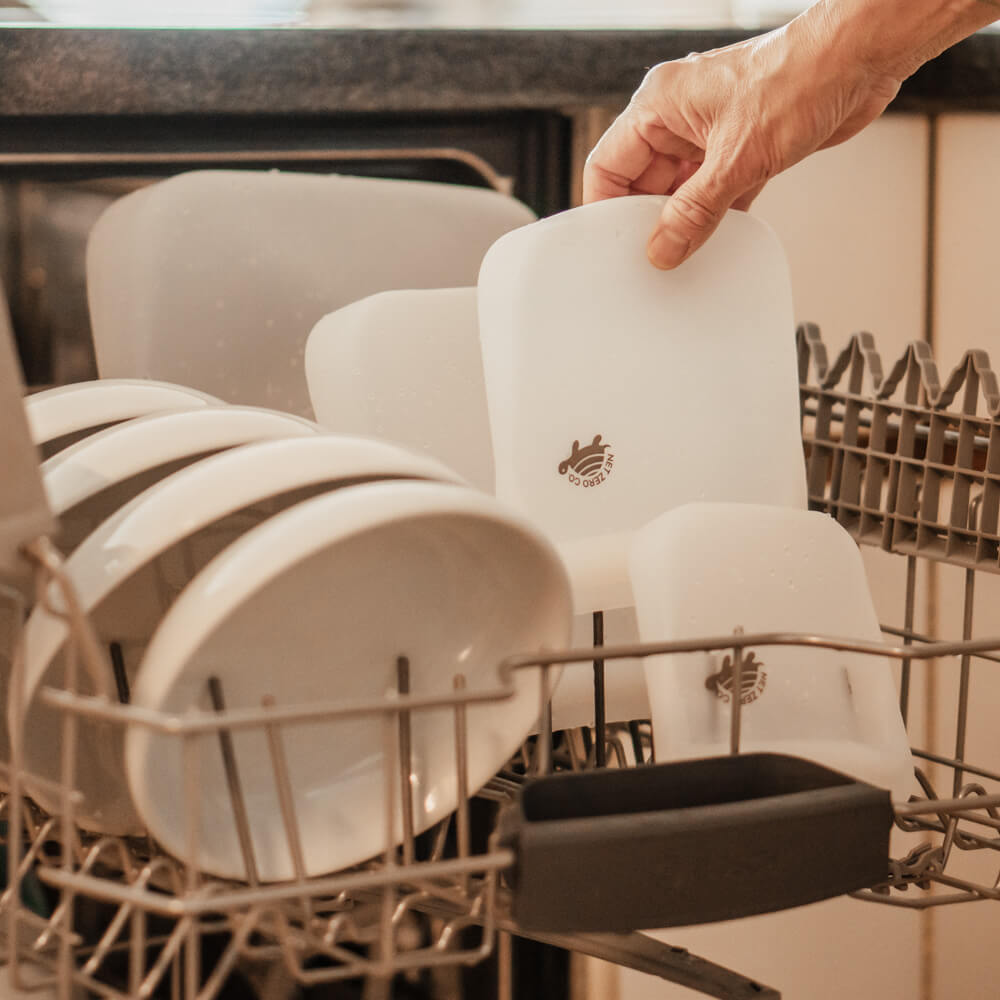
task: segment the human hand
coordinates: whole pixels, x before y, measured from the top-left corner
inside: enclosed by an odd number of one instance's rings
[[[875,72],[849,58],[832,61],[824,37],[815,25],[792,23],[772,33],[727,47],[651,68],[629,104],[590,153],[584,172],[584,202],[631,194],[671,194],[646,249],[651,261],[660,268],[675,268],[708,239],[729,208],[746,209],[771,177],[818,149],[847,140],[880,114],[897,92],[900,81]]]
[[[627,107],[592,150],[584,170],[583,191],[585,203],[634,193],[671,194],[646,248],[651,261],[660,268],[675,268],[707,240],[729,208],[747,209],[768,180],[812,152],[845,141],[875,119],[895,96],[903,79],[931,57],[996,17],[998,0],[960,0],[946,5],[937,0],[820,0],[783,28],[741,43],[652,67]]]

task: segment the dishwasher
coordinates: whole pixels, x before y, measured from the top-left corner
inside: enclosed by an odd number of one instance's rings
[[[469,694],[458,677],[452,693],[432,698],[408,695],[402,661],[398,690],[378,703],[323,703],[227,711],[221,690],[208,710],[182,715],[154,712],[82,693],[77,679],[93,667],[93,636],[53,545],[42,535],[22,548],[38,600],[56,603],[72,637],[64,682],[39,696],[62,717],[60,776],[46,796],[61,807],[47,812],[26,793],[19,720],[10,714],[11,749],[1,804],[8,887],[0,899],[6,968],[14,988],[48,990],[53,995],[214,1000],[237,972],[263,997],[283,998],[304,989],[353,984],[366,1000],[391,996],[393,980],[423,976],[439,996],[459,996],[460,970],[496,957],[497,997],[514,997],[508,961],[512,937],[526,938],[644,972],[714,998],[778,998],[781,984],[766,985],[641,933],[641,929],[702,923],[786,906],[847,892],[868,904],[915,909],[998,900],[997,878],[969,875],[965,861],[1000,849],[1000,764],[966,757],[970,710],[976,703],[972,673],[1000,662],[1000,639],[973,639],[974,598],[980,574],[1000,574],[1000,387],[984,353],[971,350],[947,380],[942,380],[927,345],[917,342],[887,371],[869,334],[858,334],[832,359],[814,324],[797,330],[801,420],[810,508],[835,518],[860,546],[886,551],[906,593],[902,620],[882,623],[885,645],[843,636],[779,633],[735,634],[675,643],[603,646],[600,613],[594,615],[594,647],[510,658],[499,664],[495,691]],[[730,756],[709,761],[657,764],[649,720],[606,721],[604,682],[625,659],[701,650],[730,653],[738,689],[749,653],[778,645],[843,650],[897,662],[901,717],[911,726],[915,672],[926,668],[955,694],[949,749],[912,746],[920,794],[891,804],[887,794],[784,762],[767,769],[749,815],[743,790],[761,764],[740,749],[742,698],[730,698]],[[97,835],[77,825],[74,740],[84,720],[110,728],[141,727],[178,741],[185,758],[187,837],[198,856],[198,740],[217,741],[246,877],[215,878],[169,854],[150,836]],[[307,874],[282,737],[293,726],[331,724],[363,717],[381,733],[383,779],[381,855],[328,876]],[[481,789],[469,785],[467,714],[474,703],[502,703],[524,675],[536,689],[542,726]],[[232,741],[252,730],[265,742],[293,877],[270,883],[258,877],[241,775]],[[416,833],[410,784],[413,722],[434,711],[453,741],[458,808],[424,833]],[[917,614],[926,568],[942,564],[958,567],[966,580],[961,636],[920,632]],[[594,727],[553,732],[549,697],[556,668],[569,662],[594,663]],[[647,862],[665,870],[672,890],[649,902]],[[707,808],[712,818],[711,838],[692,833],[692,818]],[[4,590],[13,608],[23,604],[28,583]],[[15,642],[10,692],[24,684]],[[906,849],[886,851],[890,824]],[[837,807],[818,810],[816,799],[834,791]],[[666,786],[657,775],[678,768]]]

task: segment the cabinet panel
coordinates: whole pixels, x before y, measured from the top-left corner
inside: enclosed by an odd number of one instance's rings
[[[838,349],[853,332],[864,329],[874,333],[885,363],[891,364],[910,340],[924,338],[925,289],[927,234],[929,123],[922,115],[887,114],[846,143],[818,152],[772,180],[757,199],[751,211],[773,227],[786,248],[790,263],[797,320],[820,323],[828,347]]]
[[[1000,365],[1000,318],[996,304],[998,273],[997,231],[1000,227],[1000,201],[996,165],[1000,152],[1000,114],[956,114],[940,116],[937,123],[935,242],[933,277],[933,344],[943,380],[969,347],[987,350],[995,371]],[[940,908],[931,915],[934,947],[928,972],[933,983],[932,1000],[954,997],[982,1000],[995,995],[1000,963],[996,942],[1000,926],[1000,908],[994,903]],[[1000,771],[1000,733],[995,722],[1000,703],[1000,671],[995,664],[973,660],[970,673],[970,705],[966,759]],[[943,660],[939,665],[933,708],[937,748],[948,755],[954,752],[959,663]],[[966,579],[963,569],[940,566],[934,614],[938,636],[961,638]],[[999,633],[996,610],[1000,592],[1000,578],[981,573],[975,582],[973,635],[980,637]],[[993,852],[963,856],[962,872],[977,880],[990,882],[996,877],[999,855]]]

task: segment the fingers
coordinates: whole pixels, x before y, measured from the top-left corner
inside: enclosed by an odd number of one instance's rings
[[[647,253],[651,262],[658,268],[669,269],[677,267],[702,245],[716,229],[727,210],[738,201],[751,200],[760,188],[747,188],[733,179],[714,160],[706,159],[705,163],[684,183],[680,185],[664,207],[657,227],[647,245]]]
[[[608,129],[588,156],[583,173],[583,203],[630,194],[632,182],[646,171],[653,159],[653,150],[632,125],[630,119],[630,112],[627,108]]]
[[[585,203],[635,193],[666,193],[676,181],[677,166],[684,161],[701,161],[703,153],[698,146],[673,132],[653,113],[633,103],[611,125],[588,156],[583,173],[583,199]]]

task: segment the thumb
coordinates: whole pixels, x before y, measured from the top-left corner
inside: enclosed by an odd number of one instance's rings
[[[726,212],[743,191],[726,178],[721,169],[706,160],[693,175],[678,188],[665,204],[657,226],[647,246],[648,257],[655,266],[662,269],[671,269],[677,267],[705,242],[718,226]]]

